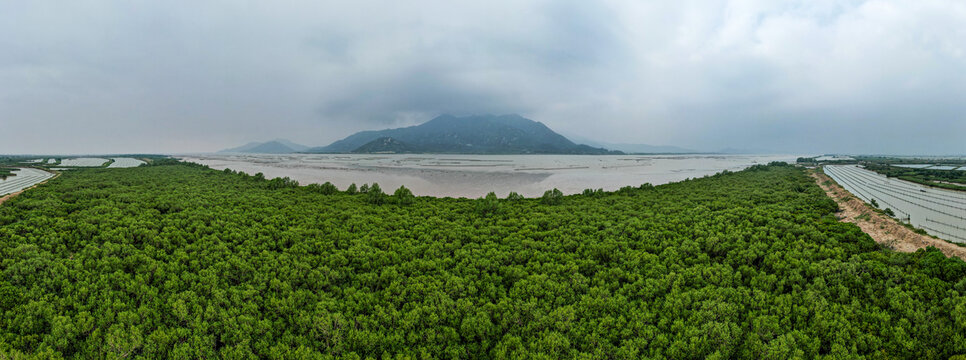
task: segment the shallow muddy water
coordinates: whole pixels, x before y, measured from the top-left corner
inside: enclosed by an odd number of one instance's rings
[[[502,197],[513,191],[529,197],[540,196],[548,189],[557,188],[567,194],[578,193],[587,188],[613,190],[626,186],[638,186],[643,183],[660,184],[709,175],[725,170],[737,171],[752,165],[778,161],[794,162],[797,156],[793,155],[614,155],[600,156],[578,155],[452,155],[406,154],[377,155],[367,154],[335,154],[229,155],[216,154],[212,155],[184,155],[181,159],[207,165],[218,170],[227,168],[252,174],[260,172],[267,177],[289,177],[303,184],[331,182],[341,189],[345,189],[349,184],[378,183],[385,192],[390,193],[403,184],[417,195],[464,197],[480,197],[491,191]]]

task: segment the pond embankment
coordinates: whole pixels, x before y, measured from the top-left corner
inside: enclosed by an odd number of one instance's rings
[[[838,214],[840,221],[849,222],[855,224],[878,243],[889,247],[896,251],[911,252],[931,246],[935,247],[948,256],[954,256],[966,260],[966,248],[949,242],[926,235],[920,234],[901,224],[895,219],[874,210],[867,204],[844,189],[823,173],[813,171],[811,175],[828,196],[838,203],[840,210]]]

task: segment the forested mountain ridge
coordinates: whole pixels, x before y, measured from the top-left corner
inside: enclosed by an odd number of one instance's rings
[[[418,152],[419,149],[390,137],[382,137],[371,141],[353,150],[352,153],[407,153]]]
[[[628,187],[615,192],[591,191],[567,197],[552,191],[540,199],[462,199],[414,197],[402,188],[390,196],[370,185],[365,193],[339,191],[329,184],[299,187],[292,181],[155,160],[153,167],[73,170],[0,206],[0,355],[15,358],[25,353],[40,358],[403,358],[764,358],[897,358],[942,359],[966,352],[966,264],[931,250],[909,254],[883,250],[854,225],[835,221],[835,205],[801,170],[790,166],[756,166],[748,170],[658,186]]]
[[[599,154],[620,153],[573,143],[565,137],[556,133],[543,124],[517,115],[483,115],[460,117],[449,115],[441,115],[425,123],[409,127],[372,131],[359,132],[324,147],[312,148],[306,152],[338,153],[357,152],[366,152],[366,145],[375,140],[382,138],[390,138],[399,143],[406,145],[406,152],[441,153],[510,154]]]

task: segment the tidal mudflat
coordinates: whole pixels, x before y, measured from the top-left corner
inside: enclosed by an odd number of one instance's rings
[[[374,155],[368,154],[339,154],[229,155],[181,155],[184,160],[203,164],[219,170],[227,168],[252,174],[260,172],[267,177],[289,177],[303,184],[331,182],[343,190],[350,184],[377,183],[386,191],[390,193],[403,184],[417,195],[464,197],[480,197],[491,191],[502,197],[513,191],[529,197],[539,196],[548,189],[557,188],[567,194],[578,193],[588,188],[614,190],[624,186],[637,186],[643,183],[660,184],[713,174],[725,170],[737,171],[752,165],[778,161],[795,162],[795,155],[618,155],[600,156],[578,155],[457,155],[401,154]]]

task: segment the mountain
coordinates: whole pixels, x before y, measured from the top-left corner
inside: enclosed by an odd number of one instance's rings
[[[502,154],[608,154],[615,153],[604,149],[576,144],[541,123],[515,115],[482,115],[459,117],[448,115],[441,115],[423,124],[401,128],[359,132],[324,147],[313,148],[306,151],[320,153],[374,152],[388,152],[398,150],[403,152],[442,153]],[[373,142],[382,138],[381,142]]]
[[[295,143],[285,139],[276,139],[274,141],[282,144],[290,148],[296,152],[301,152],[306,150],[310,148],[310,146],[303,145]]]
[[[262,143],[248,150],[247,152],[252,153],[275,154],[292,153],[296,152],[296,150],[280,142],[276,141],[270,141],[268,142]]]
[[[222,150],[218,153],[255,153],[274,154],[293,153],[307,150],[309,147],[301,145],[282,139],[279,139],[266,142],[252,142],[239,147]]]
[[[416,149],[409,145],[393,138],[389,137],[381,137],[363,145],[351,152],[356,153],[408,153],[417,152]]]
[[[263,143],[257,142],[251,142],[244,145],[238,147],[226,149],[218,151],[218,153],[240,153],[247,152],[251,149],[256,147]]]

